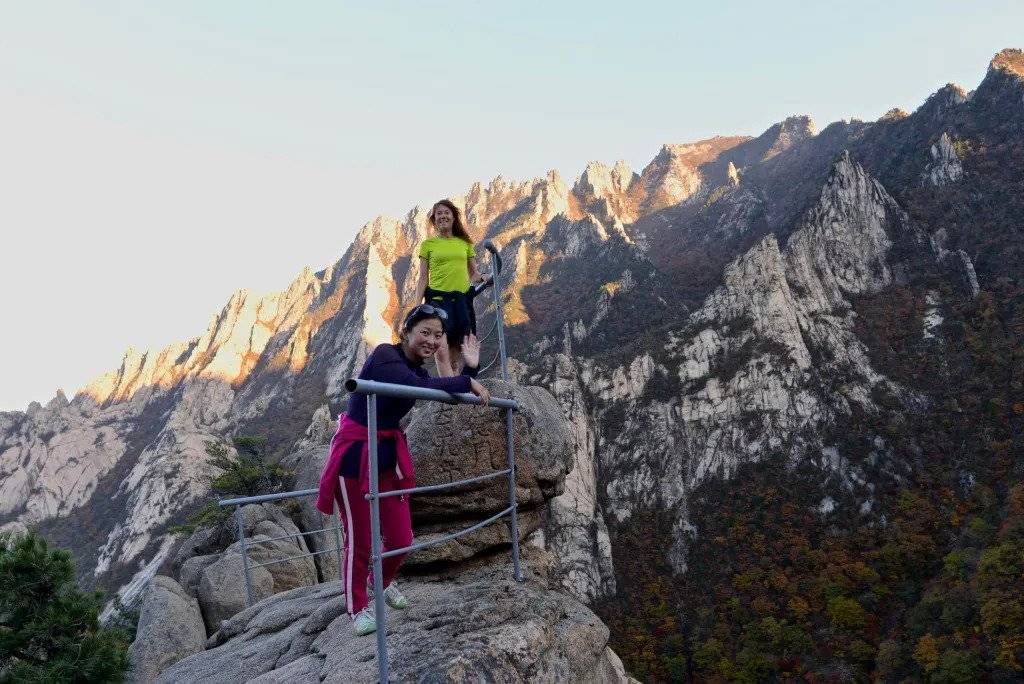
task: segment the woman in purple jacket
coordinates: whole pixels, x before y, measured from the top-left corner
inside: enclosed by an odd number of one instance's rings
[[[354,392],[349,399],[347,411],[339,417],[339,426],[332,440],[330,453],[321,476],[316,507],[325,514],[332,514],[336,501],[345,530],[344,577],[348,608],[357,636],[376,631],[375,617],[369,606],[368,592],[370,540],[370,504],[364,497],[368,490],[368,455],[367,396]],[[422,365],[445,343],[446,311],[424,303],[412,309],[405,319],[399,344],[380,344],[368,357],[358,377],[362,379],[442,390],[454,393],[472,392],[486,404],[491,395],[475,378],[479,360],[479,343],[474,335],[467,336],[463,344],[463,355],[466,365],[460,376],[431,378]],[[415,400],[378,396],[377,402],[379,491],[384,492],[414,487],[414,474],[406,440],[399,423],[415,404]],[[380,498],[381,533],[384,551],[405,547],[413,543],[409,502],[406,496]],[[383,560],[384,596],[389,607],[400,609],[408,606],[408,601],[392,580],[404,557],[400,555]]]

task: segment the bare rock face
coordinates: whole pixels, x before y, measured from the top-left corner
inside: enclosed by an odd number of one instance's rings
[[[13,538],[16,538],[24,536],[28,533],[28,527],[19,521],[14,521],[0,526],[0,535],[7,535]]]
[[[782,122],[770,128],[765,135],[774,138],[771,146],[764,155],[764,159],[768,159],[793,146],[816,135],[817,131],[815,123],[808,115],[788,117]]]
[[[122,407],[97,422],[95,407],[90,405],[70,405],[62,392],[57,397],[45,406],[34,403],[26,414],[8,413],[0,415],[0,515],[19,514],[22,522],[35,523],[45,518],[66,515],[89,499],[95,490],[97,480],[111,470],[127,448],[122,435],[111,423],[115,417],[126,414],[126,407]]]
[[[206,633],[198,602],[171,578],[158,575],[152,579],[143,594],[139,624],[135,639],[128,652],[132,667],[127,680],[141,684],[152,682],[161,671],[185,657],[204,650],[206,639]]]
[[[510,565],[502,563],[483,566],[456,576],[403,581],[403,589],[413,605],[405,611],[388,611],[388,641],[393,681],[467,682],[472,681],[513,682],[629,682],[619,660],[607,647],[608,630],[590,610],[576,600],[548,589],[541,573],[530,573],[525,583],[512,581]],[[337,582],[276,595],[239,614],[226,623],[210,644],[210,649],[183,660],[164,672],[157,681],[178,684],[194,682],[371,682],[377,680],[376,636],[356,637]]]
[[[579,370],[571,357],[564,354],[557,354],[552,359],[553,372],[550,386],[566,417],[573,440],[573,466],[566,477],[564,492],[550,502],[544,542],[553,553],[555,572],[561,587],[577,599],[586,602],[615,593],[615,579],[611,553],[611,545],[600,502],[598,487],[596,447],[596,431],[587,412]]]
[[[813,442],[822,427],[849,413],[852,403],[871,409],[870,387],[877,386],[912,403],[916,398],[872,368],[864,346],[853,332],[852,298],[880,291],[902,279],[909,267],[900,254],[935,263],[937,255],[927,238],[914,227],[889,193],[846,153],[837,158],[818,199],[783,242],[774,235],[765,236],[726,266],[722,285],[712,292],[679,330],[666,332],[661,349],[646,350],[613,364],[571,359],[552,356],[546,374],[530,375],[525,381],[554,387],[565,407],[575,403],[574,381],[596,398],[599,464],[579,463],[569,482],[573,497],[562,496],[552,504],[552,519],[570,524],[547,526],[548,542],[565,564],[567,582],[585,595],[602,591],[602,522],[625,524],[634,511],[656,501],[676,514],[675,539],[668,555],[679,571],[684,571],[687,540],[692,533],[687,516],[688,493],[707,477],[732,477],[741,463],[755,461],[774,448],[818,460],[855,489],[865,478],[834,455],[828,444]],[[594,504],[588,471],[601,468],[600,507]],[[829,377],[846,379],[840,386],[830,385]]]
[[[610,225],[616,221],[631,222],[637,218],[638,175],[632,171],[624,161],[619,161],[611,168],[600,162],[589,163],[573,189],[573,193],[583,209],[605,224]]]
[[[472,406],[423,403],[418,408],[406,430],[414,461],[418,486],[428,486],[467,478],[507,468],[507,455],[504,410]],[[523,509],[535,507],[561,492],[566,472],[571,468],[570,437],[558,404],[545,389],[492,380],[485,383],[494,397],[511,398],[519,403],[520,409],[513,412],[513,445],[516,461],[517,499]],[[454,494],[446,491],[425,493],[414,498],[414,519],[435,520],[449,518],[453,512],[478,514],[494,513],[508,506],[508,483],[499,479],[471,485]]]
[[[237,539],[237,523],[234,516],[217,527],[197,530],[181,547],[172,564],[185,590],[197,597],[209,632],[215,632],[223,621],[246,608],[246,593],[241,544]],[[294,558],[310,552],[305,537],[284,511],[273,504],[249,504],[240,510],[245,533],[254,601],[273,594],[316,583],[319,576],[312,557]],[[264,563],[272,563],[261,567],[254,567]]]
[[[947,132],[943,133],[937,142],[932,145],[930,149],[931,162],[927,166],[923,175],[924,182],[937,187],[958,181],[963,177],[964,171],[959,157]]]
[[[414,460],[418,486],[426,486],[466,479],[508,468],[504,411],[465,405],[454,406],[424,402],[411,419],[407,433]],[[571,469],[571,437],[558,404],[546,390],[496,381],[487,381],[493,396],[514,398],[521,408],[513,413],[513,445],[516,462],[516,491],[521,538],[540,527],[541,521],[538,509],[548,500],[562,492],[567,471]],[[413,519],[417,535],[433,536],[460,529],[509,507],[507,475],[451,490],[418,494],[412,500]],[[511,541],[500,530],[505,524],[500,522],[461,538],[460,542],[434,548],[432,553],[414,554],[406,561],[412,564],[442,560],[463,561],[468,554]]]
[[[198,579],[197,594],[202,609],[207,631],[212,633],[220,629],[222,622],[245,609],[247,605],[247,590],[245,584],[243,559],[236,549],[231,552],[215,558],[207,567],[203,568]],[[254,600],[258,601],[274,594],[273,587],[273,577],[265,567],[250,567],[250,583]]]
[[[458,538],[449,540],[432,547],[415,551],[405,560],[405,565],[409,567],[439,563],[449,564],[463,562],[499,548],[506,548],[510,546],[512,538],[511,527],[507,516],[482,528]],[[433,541],[457,530],[470,526],[475,520],[466,520],[455,524],[449,523],[420,524],[415,526],[415,543]],[[532,533],[542,527],[544,520],[542,510],[535,509],[518,512],[517,520],[520,543]]]

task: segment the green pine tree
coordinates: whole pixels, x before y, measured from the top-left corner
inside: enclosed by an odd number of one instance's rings
[[[50,548],[46,540],[33,533],[20,537],[0,537],[0,681],[41,683],[74,682],[120,682],[127,667],[128,635],[121,630],[102,628],[97,620],[103,599],[100,592],[84,593],[75,585],[72,559],[67,551]]]

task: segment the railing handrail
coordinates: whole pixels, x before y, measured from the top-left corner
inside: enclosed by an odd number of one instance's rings
[[[379,493],[379,498],[384,498],[407,495],[417,493],[436,491],[455,488],[461,486],[499,477],[510,473],[510,469],[506,469],[485,474],[461,480],[433,485],[428,485]],[[364,495],[365,500],[370,500],[371,497],[369,493]]]
[[[325,527],[318,529],[305,531],[301,531],[294,533],[261,539],[259,539],[254,537],[250,542],[250,544],[268,544],[285,539],[289,539],[299,537],[316,534],[322,532],[329,531],[333,531],[336,527]]]
[[[221,507],[236,505],[241,505],[253,503],[260,503],[269,502],[291,498],[295,498],[317,494],[319,490],[315,488],[313,489],[299,490],[274,494],[258,495],[247,497],[239,497],[221,500],[217,503]]]
[[[509,474],[509,468],[461,480],[431,485],[427,485],[379,493],[382,498],[449,489],[498,477]],[[233,505],[239,506],[254,503],[261,503],[292,498],[298,498],[318,493],[319,489],[306,489],[275,494],[233,498],[218,501],[218,505],[222,507]],[[333,527],[281,536],[254,543],[261,543],[335,529]],[[363,497],[369,499],[371,495],[367,494]]]
[[[433,401],[449,404],[463,404],[482,405],[482,401],[473,394],[465,393],[451,393],[441,390],[354,378],[345,381],[345,389],[350,392],[400,398]],[[489,403],[491,407],[511,409],[518,409],[518,404],[515,400],[496,397],[491,397]]]
[[[388,558],[413,552],[419,550],[439,545],[458,538],[475,531],[507,515],[515,515],[518,506],[512,505],[500,512],[482,521],[478,522],[471,526],[426,542],[417,543],[404,547],[384,552],[379,555],[382,560]]]

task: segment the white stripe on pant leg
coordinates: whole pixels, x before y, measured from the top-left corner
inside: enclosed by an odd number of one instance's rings
[[[352,569],[354,550],[354,537],[352,529],[352,517],[351,510],[343,476],[339,476],[340,489],[345,510],[346,530],[346,567],[345,571],[346,583],[346,597],[349,615],[352,615],[353,598],[352,593]]]

